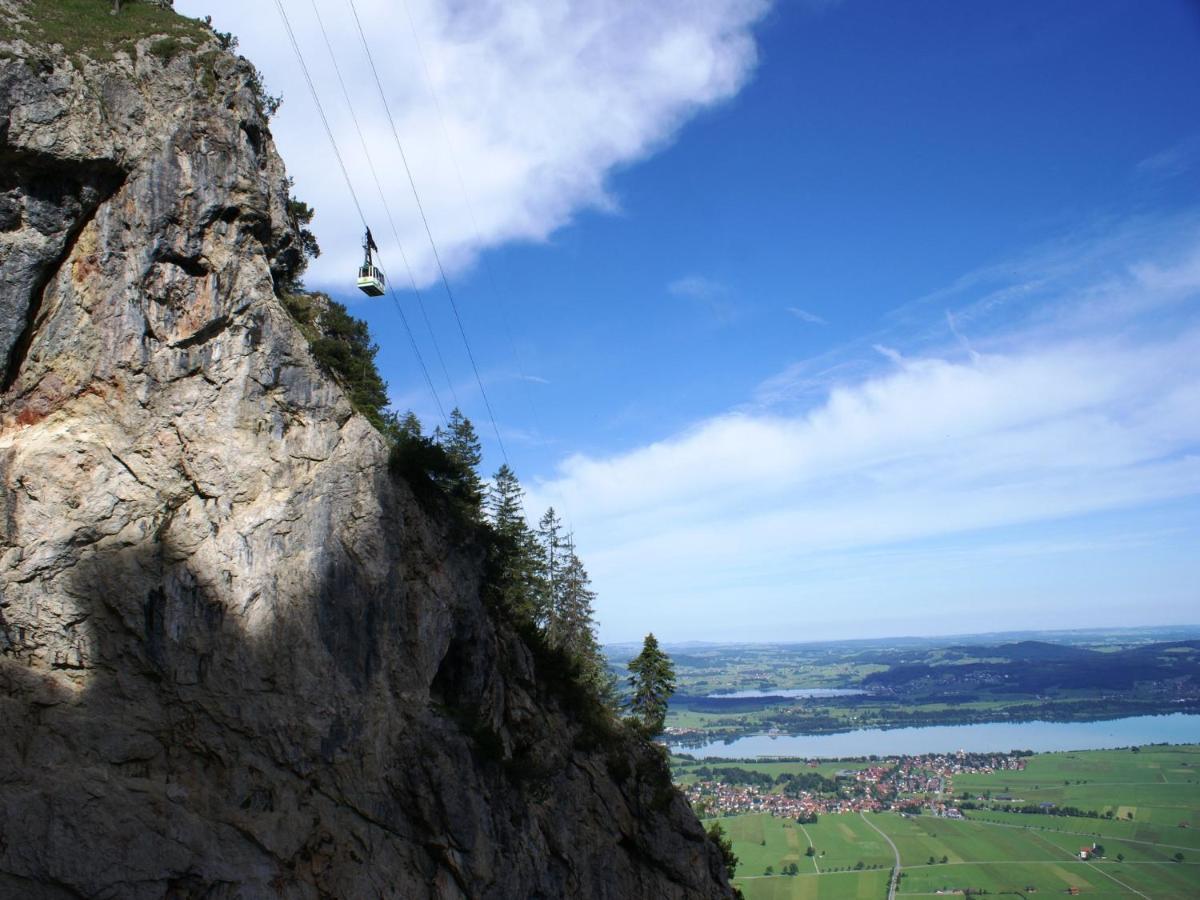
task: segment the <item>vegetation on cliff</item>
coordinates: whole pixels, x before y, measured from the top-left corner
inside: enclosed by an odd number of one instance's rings
[[[202,21],[177,14],[171,7],[171,0],[125,0],[116,4],[103,0],[23,0],[19,15],[0,18],[0,40],[23,40],[35,47],[61,47],[65,55],[79,63],[89,60],[102,62],[112,60],[119,54],[135,57],[137,41],[154,36],[147,49],[151,55],[166,63],[178,56],[186,56],[190,61],[198,86],[204,94],[213,95],[217,89],[216,63],[222,52],[235,50],[239,41],[231,34],[214,30],[207,18]],[[282,104],[282,98],[268,93],[261,73],[248,59],[240,58],[256,110],[262,118],[271,118]],[[12,55],[7,51],[0,49],[0,60]],[[311,238],[311,234],[301,226],[300,235]],[[308,209],[300,204],[299,213]]]
[[[385,384],[374,361],[379,347],[372,342],[366,323],[351,316],[345,306],[322,293],[295,293],[282,295],[282,302],[308,341],[314,358],[326,373],[335,378],[345,391],[352,405],[383,433],[389,434],[395,424],[387,413],[388,399]]]
[[[525,519],[524,491],[515,472],[505,463],[486,484],[481,475],[482,449],[473,423],[456,407],[445,424],[427,434],[414,412],[399,415],[390,409],[386,385],[375,364],[379,347],[371,341],[367,325],[326,294],[305,292],[300,277],[308,258],[320,252],[311,238],[297,242],[304,252],[279,279],[280,298],[303,334],[318,365],[341,385],[352,404],[391,443],[391,471],[406,482],[426,509],[450,516],[464,542],[481,548],[485,560],[484,598],[499,617],[517,630],[534,658],[541,685],[571,712],[580,729],[575,740],[588,749],[607,748],[610,770],[617,779],[634,777],[652,787],[659,807],[665,809],[675,793],[665,758],[655,754],[631,768],[627,755],[630,745],[660,734],[674,680],[672,664],[651,634],[641,656],[630,666],[633,697],[626,720],[621,718],[619,688],[596,636],[591,579],[577,552],[574,539],[553,507],[545,511],[534,528]],[[536,774],[538,764],[519,752],[507,756],[501,737],[475,710],[446,697],[446,709],[471,736],[478,756],[501,764],[522,781]],[[293,219],[299,231],[311,218],[311,210],[293,199],[290,206],[304,214]],[[712,837],[732,871],[725,845]]]
[[[161,35],[176,47],[202,44],[211,38],[212,33],[204,23],[177,14],[162,4],[154,2],[124,2],[119,14],[113,15],[112,3],[107,0],[26,0],[22,8],[26,18],[0,22],[0,34],[6,37],[21,37],[34,46],[60,45],[66,54],[101,61],[111,59],[119,52],[131,53],[136,41],[151,35]],[[163,55],[171,44],[164,43],[157,55]]]
[[[455,407],[444,426],[437,426],[428,436],[414,412],[400,416],[389,408],[388,388],[376,365],[379,346],[372,342],[367,323],[350,315],[345,306],[322,292],[306,292],[300,279],[310,259],[321,253],[315,238],[306,228],[313,216],[312,208],[292,197],[288,205],[299,251],[278,276],[277,289],[282,303],[302,331],[319,366],[341,385],[355,410],[365,416],[390,443],[392,471],[406,480],[423,503],[443,506],[486,552],[488,563],[487,595],[542,653],[563,680],[580,688],[572,696],[576,706],[595,708],[593,719],[605,732],[617,727],[617,686],[596,636],[590,576],[576,552],[574,538],[551,507],[532,530],[524,518],[523,490],[514,471],[505,463],[486,486],[481,476],[482,450],[473,422]],[[664,682],[657,677],[670,662],[654,645],[661,658],[654,672],[635,676],[656,699],[632,710],[632,724],[651,736],[660,732],[665,711]]]

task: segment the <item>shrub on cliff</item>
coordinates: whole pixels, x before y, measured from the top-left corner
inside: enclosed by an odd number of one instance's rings
[[[382,432],[392,443],[390,463],[393,472],[406,480],[422,503],[440,502],[455,515],[460,524],[477,532],[475,536],[480,539],[486,538],[485,530],[480,532],[482,489],[476,469],[479,461],[479,450],[473,427],[457,408],[452,413],[449,431],[437,428],[431,436],[424,435],[419,420],[411,411],[401,419],[390,413],[381,413],[386,420]]]
[[[318,364],[342,386],[355,409],[364,415],[380,430],[385,432],[389,429],[387,385],[379,374],[375,361],[379,346],[372,343],[366,323],[351,316],[343,305],[323,294],[286,294],[282,299],[285,307],[300,327]]]
[[[726,835],[722,826],[719,822],[713,822],[709,827],[706,832],[710,841],[716,845],[719,851],[728,876],[731,880],[735,875],[739,860],[732,847],[732,840]]]

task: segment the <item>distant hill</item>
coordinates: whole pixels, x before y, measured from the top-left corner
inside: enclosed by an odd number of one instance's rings
[[[1177,681],[1195,686],[1200,680],[1200,640],[1159,643],[1106,652],[1036,641],[1024,641],[1006,645],[947,648],[957,651],[952,662],[937,661],[905,662],[863,678],[863,686],[911,692],[993,689],[1007,692],[1037,694],[1056,689],[1129,690],[1141,684]]]
[[[1086,648],[1035,640],[1026,640],[1008,644],[985,646],[981,645],[950,648],[971,657],[1001,657],[1013,660],[1028,660],[1033,661],[1052,660],[1059,661],[1071,659],[1077,660],[1094,659],[1102,655],[1099,651]]]
[[[1125,628],[1093,628],[1062,630],[1022,630],[929,636],[901,635],[886,637],[831,640],[759,641],[673,641],[668,636],[659,635],[663,647],[675,657],[685,654],[694,658],[703,658],[732,651],[758,651],[776,653],[831,651],[841,653],[847,652],[908,651],[938,648],[946,650],[975,650],[982,647],[993,649],[1000,646],[1033,643],[1060,647],[1121,648],[1170,642],[1200,640],[1200,624],[1170,626],[1144,626]],[[608,642],[604,647],[606,655],[615,660],[632,658],[641,650],[639,641]]]

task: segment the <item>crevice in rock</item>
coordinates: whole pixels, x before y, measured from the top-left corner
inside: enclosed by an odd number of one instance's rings
[[[458,687],[459,677],[457,661],[459,650],[456,641],[452,641],[440,663],[429,688],[430,698],[434,703],[444,706],[453,705],[459,700]]]
[[[254,122],[245,121],[240,124],[241,129],[246,135],[256,157],[261,157],[265,148],[266,143],[264,131],[260,125]]]
[[[190,276],[198,278],[209,274],[209,268],[203,259],[199,257],[188,257],[169,249],[159,254],[159,260],[176,266]]]
[[[184,349],[207,342],[226,329],[230,323],[227,316],[219,316],[192,334],[170,345],[177,349]]]
[[[23,326],[9,353],[0,387],[0,393],[7,393],[15,384],[36,335],[46,290],[73,252],[81,233],[94,218],[100,207],[118,191],[125,181],[126,173],[114,165],[103,161],[74,165],[65,164],[58,160],[45,160],[31,154],[14,154],[0,149],[0,169],[8,169],[9,180],[25,189],[34,184],[42,186],[51,183],[61,187],[62,207],[71,199],[80,205],[79,213],[67,229],[58,253],[43,264],[30,288]]]

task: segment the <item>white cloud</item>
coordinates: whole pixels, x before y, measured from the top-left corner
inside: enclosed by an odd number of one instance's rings
[[[791,306],[786,308],[788,312],[801,321],[812,324],[824,325],[828,324],[827,320],[815,314],[801,308]]]
[[[751,26],[768,10],[768,0],[661,0],[652,4],[582,0],[568,4],[543,0],[485,0],[469,4],[406,0],[420,45],[400,4],[386,0],[356,0],[442,259],[452,271],[469,266],[482,249],[509,241],[543,241],[581,209],[617,205],[604,186],[609,171],[655,152],[697,111],[735,95],[757,63]],[[310,270],[310,283],[343,283],[358,261],[361,229],[272,3],[177,0],[176,9],[187,15],[212,14],[215,27],[238,34],[242,51],[264,71],[270,91],[284,94],[285,102],[272,127],[301,197],[317,208],[316,230],[325,253]],[[437,274],[405,174],[345,0],[323,0],[320,8],[397,223],[400,239],[423,285]],[[394,283],[407,280],[309,2],[289,0],[285,4]],[[436,103],[424,80],[423,57],[436,90]]]
[[[539,488],[539,495],[560,496],[597,525],[618,520],[617,546],[632,535],[630,517],[642,523],[636,528],[657,535],[664,520],[682,512],[690,530],[711,513],[726,531],[734,518],[771,525],[796,517],[784,542],[803,532],[806,547],[874,543],[1015,521],[1048,510],[1054,515],[1108,505],[1112,498],[1127,496],[1122,485],[1144,485],[1153,496],[1172,486],[1158,477],[1163,471],[1196,473],[1176,486],[1186,493],[1200,488],[1200,458],[1179,461],[1173,457],[1200,441],[1200,329],[1175,338],[1136,344],[1083,342],[966,362],[934,358],[898,360],[896,372],[832,390],[824,404],[801,418],[735,414],[707,420],[688,432],[607,460],[578,456],[564,462],[559,478]],[[907,490],[937,502],[892,504]],[[1053,486],[1054,502],[1042,491]]]
[[[564,461],[555,477],[533,487],[532,508],[554,503],[572,509],[580,544],[606,602],[605,620],[625,635],[628,618],[647,619],[646,610],[694,611],[782,592],[798,570],[823,554],[853,553],[906,542],[941,539],[999,527],[1043,523],[1200,495],[1200,279],[1196,279],[1200,242],[1167,263],[1124,265],[1110,281],[1083,284],[1004,330],[974,336],[970,354],[953,342],[919,352],[875,345],[889,362],[867,375],[833,373],[821,399],[796,415],[760,408],[708,418],[682,433],[607,458],[576,456]],[[863,592],[878,596],[887,578],[876,573]],[[772,389],[786,391],[786,378]]]

